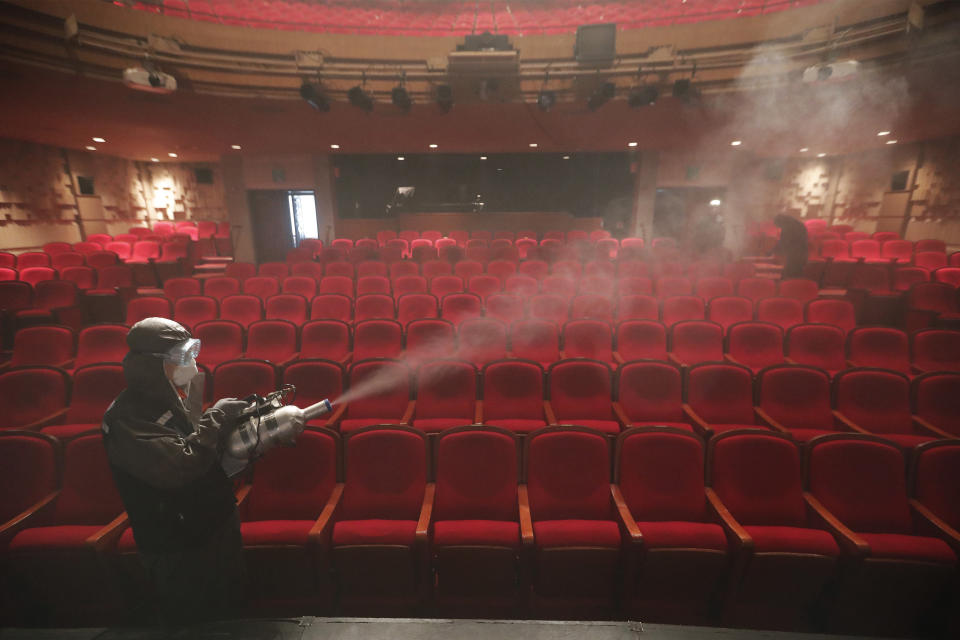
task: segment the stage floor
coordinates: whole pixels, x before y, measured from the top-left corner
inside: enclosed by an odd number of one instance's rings
[[[183,631],[171,637],[179,639],[268,640],[640,640],[723,640],[820,640],[850,638],[845,636],[666,625],[634,622],[573,621],[567,622],[421,619],[345,618],[323,618],[306,617],[289,620],[235,620]],[[151,640],[167,637],[157,631],[128,629],[0,629],[0,640]]]

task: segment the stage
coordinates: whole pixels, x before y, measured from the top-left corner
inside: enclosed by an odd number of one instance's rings
[[[852,637],[813,634],[651,624],[637,622],[573,621],[520,621],[359,618],[305,618],[281,620],[236,620],[182,631],[173,636],[165,636],[158,631],[126,629],[0,629],[0,640],[151,640],[168,637],[180,639],[281,640],[635,640],[641,637],[645,640],[826,640]]]

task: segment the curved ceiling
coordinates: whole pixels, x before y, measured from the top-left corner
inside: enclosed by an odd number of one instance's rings
[[[488,32],[511,35],[558,34],[574,32],[579,25],[614,22],[622,29],[630,29],[764,15],[799,7],[817,4],[826,0],[630,0],[584,3],[580,0],[520,0],[506,1],[426,0],[420,1],[378,0],[303,0],[265,2],[261,0],[235,0],[229,3],[200,0],[159,0],[143,1],[103,0],[117,5],[158,14],[225,25],[255,28],[370,35],[459,36]]]

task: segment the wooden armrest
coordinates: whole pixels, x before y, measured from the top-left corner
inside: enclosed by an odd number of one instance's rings
[[[560,360],[563,360],[568,358],[568,356],[566,350],[560,350],[559,354]]]
[[[706,438],[710,437],[712,434],[712,430],[709,425],[697,414],[689,404],[683,403],[682,407],[684,412],[691,421],[692,426],[698,431],[700,435]]]
[[[743,364],[730,354],[728,353],[724,353],[724,360],[734,364],[742,365]]]
[[[786,363],[795,365],[799,363],[794,359],[790,357],[785,357],[785,361]]]
[[[949,544],[955,551],[960,552],[960,533],[945,522],[916,499],[909,499],[910,505],[919,517],[926,521],[928,525],[935,529],[939,537]]]
[[[75,361],[74,359],[70,359],[57,364],[55,366],[62,369],[72,369]]]
[[[847,367],[854,368],[861,366],[859,365],[852,360],[851,359],[847,359],[846,361]]]
[[[408,404],[404,414],[401,420],[401,425],[409,425],[413,417],[415,409],[415,400],[411,400]]]
[[[475,424],[483,424],[483,400],[477,400],[475,404],[474,421]]]
[[[625,363],[625,360],[618,351],[614,351],[613,353],[613,357],[616,362],[621,365]]]
[[[955,439],[958,437],[935,426],[917,415],[913,415],[912,418],[915,426],[919,427],[922,430],[935,435],[943,439]]]
[[[668,352],[668,359],[675,364],[682,367],[687,365],[682,361],[675,355],[671,352]]]
[[[530,509],[528,490],[526,484],[518,485],[518,506],[522,544],[525,548],[534,546],[534,534]]]
[[[252,484],[247,484],[240,487],[235,493],[235,497],[237,504],[238,509],[243,506],[249,494],[252,489]]]
[[[624,428],[628,428],[632,422],[619,401],[612,402],[612,405],[614,414],[621,423]]]
[[[776,431],[789,435],[790,431],[770,416],[762,408],[754,406],[755,415],[764,423]]]
[[[415,540],[417,544],[426,545],[428,540],[430,526],[436,485],[433,483],[427,483],[420,514],[415,533]]]
[[[333,411],[327,421],[326,426],[333,428],[342,418],[345,412],[348,405],[342,404],[334,407]]]
[[[858,556],[862,557],[870,554],[869,544],[841,522],[831,513],[809,492],[804,492],[804,498],[809,509],[827,528],[834,536],[840,539],[841,545]]]
[[[38,430],[43,427],[52,425],[57,423],[64,417],[69,408],[65,407],[30,424],[19,427],[20,429],[27,430]]]
[[[639,546],[643,544],[643,537],[624,499],[620,488],[615,484],[611,484],[611,497],[614,506],[619,516],[621,525],[629,535],[631,544]]]
[[[32,523],[32,521],[38,518],[42,511],[51,505],[60,493],[60,490],[55,490],[38,501],[0,526],[0,542],[4,542],[8,541],[18,532]]]
[[[544,401],[544,410],[546,421],[548,425],[557,425],[557,420],[552,408],[550,401]]]
[[[352,352],[348,352],[344,357],[340,359],[340,363],[343,365],[347,365],[352,359]]]
[[[860,427],[846,417],[840,412],[834,409],[832,412],[837,422],[838,422],[848,430],[858,433],[867,434],[871,433]]]
[[[126,511],[117,516],[114,520],[98,531],[85,539],[85,545],[92,548],[99,553],[101,553],[115,545],[120,536],[129,524],[129,520]]]
[[[706,486],[705,493],[710,509],[719,520],[728,537],[736,542],[739,548],[748,551],[752,551],[753,547],[753,540],[746,531],[733,517],[712,488]]]
[[[308,539],[311,543],[318,544],[324,544],[329,539],[329,535],[334,521],[334,516],[340,503],[344,488],[344,483],[336,483],[328,500],[321,513],[310,530],[308,535]]]

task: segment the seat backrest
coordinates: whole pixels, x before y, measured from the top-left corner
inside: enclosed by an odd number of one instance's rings
[[[73,330],[65,326],[46,325],[42,326],[25,327],[16,332],[14,338],[13,353],[8,363],[11,367],[42,365],[55,366],[62,365],[74,357],[75,336]]]
[[[550,268],[547,262],[540,260],[526,260],[518,265],[518,274],[530,276],[538,280],[541,280],[549,274]]]
[[[0,432],[0,457],[4,462],[3,476],[4,480],[0,485],[0,520],[5,523],[35,504],[55,490],[59,483],[59,464],[61,452],[59,443],[53,438],[40,433],[23,431],[11,431],[6,433]]]
[[[420,266],[418,263],[411,261],[395,261],[390,264],[389,269],[389,275],[390,279],[395,281],[399,278],[406,276],[420,276]]]
[[[879,257],[880,253],[880,241],[869,239],[856,239],[847,237],[848,242],[852,240],[851,249],[851,257],[858,258],[873,259]]]
[[[768,278],[747,277],[740,280],[737,284],[737,294],[755,301],[769,297],[773,297],[777,295],[776,289],[777,287],[776,281]]]
[[[287,365],[282,372],[282,384],[293,384],[296,388],[295,402],[298,407],[304,408],[325,399],[335,401],[343,394],[344,386],[344,374],[343,367],[335,361],[314,358],[298,359],[298,360]]]
[[[675,521],[702,522],[707,518],[704,488],[704,446],[697,436],[672,429],[648,428],[629,429],[618,437],[614,466],[614,481],[620,488],[632,516],[638,521]]]
[[[116,487],[103,444],[101,435],[97,433],[76,438],[65,445],[62,479],[62,488],[45,523],[51,525],[105,525],[122,512],[124,508]]]
[[[334,275],[325,275],[321,280],[318,289],[318,293],[337,294],[343,295],[352,299],[354,296],[354,282],[351,277]]]
[[[913,241],[894,239],[883,241],[881,248],[881,257],[886,258],[897,258],[898,262],[902,259],[908,262],[912,258],[913,248]]]
[[[473,422],[476,405],[478,376],[476,367],[468,362],[447,359],[427,361],[420,365],[417,371],[417,391],[416,418],[458,418],[469,424]]]
[[[357,263],[356,267],[356,274],[358,278],[372,276],[389,277],[388,273],[388,269],[386,264],[377,260],[368,260]]]
[[[543,418],[544,381],[544,370],[538,363],[524,360],[502,360],[487,364],[483,371],[483,387],[484,417],[488,420],[513,419],[526,419],[535,420]]]
[[[771,297],[758,300],[756,304],[756,319],[765,322],[772,322],[779,325],[786,330],[793,326],[804,322],[803,303],[794,298],[784,297]]]
[[[715,436],[708,443],[708,482],[737,521],[745,525],[759,525],[803,527],[807,526],[806,507],[803,495],[803,477],[799,445],[787,436],[771,433],[734,431]]]
[[[648,320],[659,321],[660,317],[660,305],[656,298],[648,295],[621,295],[618,300],[617,304],[616,317],[616,321],[639,320]]]
[[[477,295],[473,293],[450,293],[445,295],[441,299],[441,317],[457,325],[466,320],[479,317],[482,313],[483,305],[481,298]]]
[[[960,529],[960,443],[953,441],[944,441],[922,445],[917,449],[912,470],[912,495],[921,503],[955,530]]]
[[[912,285],[908,292],[908,308],[933,311],[940,313],[954,313],[957,307],[954,287],[948,284],[939,282],[923,282]]]
[[[276,363],[284,362],[297,354],[297,326],[288,320],[262,320],[251,324],[247,331],[247,340],[246,357],[265,360]]]
[[[954,372],[930,372],[917,377],[912,382],[912,393],[913,413],[932,425],[956,436],[960,436],[960,373]]]
[[[699,296],[706,301],[718,296],[728,296],[733,295],[733,283],[728,279],[724,277],[714,276],[701,277],[696,281],[695,295]]]
[[[465,281],[467,281],[471,278],[481,274],[484,272],[484,267],[482,263],[476,260],[460,260],[453,266],[453,274]]]
[[[330,261],[325,264],[324,271],[324,276],[334,276],[346,278],[352,280],[355,276],[355,268],[353,264],[343,261]]]
[[[805,309],[805,320],[809,323],[820,323],[836,326],[842,330],[845,334],[856,326],[856,318],[854,306],[849,300],[829,299],[816,299],[808,302]]]
[[[355,321],[360,322],[365,320],[378,319],[389,319],[391,320],[395,318],[395,301],[391,296],[383,294],[366,294],[358,296],[355,302]]]
[[[918,246],[915,246],[914,265],[931,271],[947,266],[947,258],[945,252],[939,251],[923,251],[919,250]],[[918,241],[918,245],[923,241]]]
[[[679,295],[669,297],[662,300],[661,319],[665,325],[670,326],[684,321],[701,320],[705,319],[705,306],[702,298],[694,296]]]
[[[191,328],[200,323],[206,321],[215,320],[218,316],[218,307],[217,302],[214,298],[199,295],[181,297],[176,300],[174,307],[174,319],[179,323],[187,328]]]
[[[313,320],[301,326],[300,349],[300,358],[322,358],[340,362],[351,352],[349,324],[339,320]]]
[[[464,279],[459,276],[438,276],[429,281],[429,292],[436,296],[442,300],[444,296],[454,293],[460,293],[465,290],[464,283]]]
[[[77,354],[74,365],[78,367],[95,362],[121,362],[128,352],[126,341],[126,335],[129,330],[127,326],[119,324],[99,324],[83,328],[78,335]]]
[[[612,511],[609,486],[610,476],[610,457],[608,440],[602,433],[578,427],[549,427],[533,432],[527,437],[525,454],[526,466],[525,473],[530,502],[532,519],[536,521],[573,519],[596,520],[608,520],[612,518]]]
[[[436,318],[439,316],[439,305],[436,297],[431,294],[421,293],[409,293],[397,297],[397,319],[404,327],[414,320]]]
[[[943,240],[934,238],[918,239],[914,246],[915,252],[933,252],[946,253],[946,244]]]
[[[742,366],[724,363],[705,363],[693,366],[686,370],[685,389],[685,400],[706,423],[750,425],[754,424],[752,378],[750,370]]]
[[[346,439],[344,456],[345,474],[345,486],[340,508],[339,518],[345,520],[373,519],[418,520],[427,478],[427,442],[424,434],[403,427],[377,427],[357,430]]]
[[[536,279],[528,275],[518,274],[507,276],[504,282],[504,291],[511,294],[525,297],[529,297],[537,294],[539,290],[539,285]]]
[[[486,300],[488,296],[497,293],[501,291],[501,281],[498,277],[491,275],[485,275],[481,274],[470,278],[467,288],[469,292],[478,296],[483,300]]]
[[[657,297],[662,298],[666,298],[674,296],[689,296],[693,294],[693,288],[689,279],[681,276],[662,276],[655,281],[655,289]]]
[[[501,283],[508,277],[515,274],[517,270],[517,261],[500,259],[491,261],[487,266],[486,269],[487,274],[496,277]]]
[[[557,324],[546,320],[531,319],[516,322],[512,325],[510,335],[511,351],[515,357],[542,363],[555,362],[559,357],[559,338]]]
[[[398,276],[393,281],[393,295],[398,299],[404,295],[416,293],[425,294],[428,289],[426,278],[414,275]]]
[[[524,300],[520,295],[516,295],[509,293],[495,293],[487,298],[485,302],[485,313],[488,318],[495,319],[505,324],[509,324],[524,317]]]
[[[181,297],[201,295],[201,281],[194,278],[170,278],[164,282],[163,288],[165,297],[174,301]]]
[[[19,275],[20,281],[25,282],[35,287],[41,282],[53,280],[57,279],[57,274],[54,269],[47,267],[29,267],[19,269]]]
[[[578,419],[611,420],[612,411],[612,383],[610,366],[602,362],[590,360],[564,360],[551,365],[548,372],[548,392],[551,405],[558,420],[563,421],[574,421]]]
[[[907,291],[916,283],[928,282],[930,279],[930,273],[925,269],[913,267],[898,267],[893,274],[893,287],[895,291]]]
[[[277,372],[273,364],[262,360],[245,359],[227,361],[220,364],[213,371],[213,398],[231,397],[242,399],[253,394],[264,396],[277,389]]]
[[[28,268],[43,267],[49,267],[51,263],[50,255],[44,252],[25,252],[17,255],[17,268],[21,271]]]
[[[573,358],[589,358],[609,362],[613,360],[612,351],[612,332],[609,324],[605,321],[584,319],[585,320],[572,320],[564,325],[562,335],[563,347],[566,357]]]
[[[584,319],[599,320],[609,324],[613,319],[613,309],[614,303],[609,294],[598,294],[585,293],[574,296],[570,304],[570,316],[572,320],[579,320]]]
[[[458,329],[459,357],[480,366],[492,361],[505,358],[507,353],[507,333],[505,324],[494,318],[487,317],[469,319],[462,322]]]
[[[626,320],[617,325],[615,337],[617,350],[625,361],[644,359],[667,360],[667,335],[666,328],[660,323],[654,320]]]
[[[529,317],[532,319],[538,319],[548,321],[561,326],[569,318],[569,302],[567,298],[559,295],[551,294],[541,294],[531,297],[529,304]]]
[[[749,298],[736,296],[720,296],[711,299],[708,305],[706,315],[707,319],[720,325],[728,332],[732,324],[753,320],[753,303]]]
[[[169,300],[165,298],[150,296],[145,296],[131,299],[127,304],[126,324],[131,326],[139,321],[149,317],[157,317],[172,318],[172,306]]]
[[[310,317],[312,320],[323,319],[330,319],[348,322],[352,319],[353,311],[353,304],[351,298],[347,296],[339,294],[322,294],[314,297],[311,302]]]
[[[392,320],[365,320],[357,323],[354,329],[354,359],[361,360],[372,358],[397,358],[403,350],[403,333],[401,325],[397,322]]]
[[[685,422],[682,406],[682,376],[679,368],[667,362],[641,361],[624,363],[618,371],[615,379],[616,395],[626,414],[633,422]]]
[[[73,381],[70,405],[64,419],[64,424],[100,424],[107,409],[113,401],[127,386],[122,366],[118,364],[91,364],[75,370],[73,374]]]
[[[893,443],[870,437],[845,434],[818,438],[809,443],[807,458],[807,486],[812,495],[845,525],[856,532],[909,534],[913,532],[910,509],[907,500],[904,455]]]
[[[910,398],[910,381],[905,375],[888,370],[861,368],[842,371],[834,377],[833,386],[834,407],[857,425],[871,432],[881,434],[897,434],[912,433]]]
[[[698,320],[691,320],[677,323],[670,327],[670,352],[683,363],[688,364],[723,360],[723,330],[721,326],[713,322]]]
[[[237,322],[226,320],[214,320],[197,324],[193,329],[193,335],[201,341],[201,349],[197,359],[200,363],[212,368],[225,361],[241,358],[244,350],[244,328]]]
[[[347,418],[375,418],[388,420],[398,420],[403,416],[411,397],[412,376],[407,365],[396,360],[384,359],[370,359],[354,362],[349,371],[349,388],[354,394],[365,385],[370,385],[376,393],[351,399],[346,410]]]
[[[729,327],[726,339],[726,352],[738,362],[756,371],[768,366],[779,364],[784,361],[783,340],[783,329],[776,324],[750,321],[737,323]]]
[[[789,429],[807,429],[830,430],[834,422],[831,405],[830,376],[826,371],[812,367],[795,365],[777,365],[762,370],[757,376],[756,382],[757,396],[757,406],[778,423]]]
[[[294,294],[299,295],[309,300],[316,294],[317,282],[314,277],[293,275],[284,278],[281,284],[281,293],[286,294]]]
[[[261,320],[263,316],[262,302],[260,298],[252,295],[239,294],[225,297],[220,302],[220,319],[227,320],[231,320],[239,323],[245,328],[249,327],[252,323]]]
[[[955,371],[960,370],[960,331],[941,329],[927,329],[912,333],[911,344],[912,361],[915,366],[924,371]]]
[[[619,296],[636,295],[650,296],[653,292],[652,280],[646,276],[635,276],[629,275],[620,277],[617,282],[617,291]]]
[[[846,350],[847,358],[857,366],[889,369],[907,374],[911,374],[909,339],[906,333],[898,329],[887,327],[861,327],[851,330],[847,337]]]
[[[836,326],[819,324],[802,324],[792,327],[787,331],[784,344],[786,356],[797,363],[817,367],[832,373],[844,369],[846,365],[844,344],[845,340],[843,331]]]
[[[223,276],[217,276],[203,280],[203,294],[210,297],[220,300],[230,295],[235,295],[240,293],[240,282],[236,278]]]
[[[280,281],[277,277],[269,276],[255,276],[246,279],[242,283],[242,290],[244,294],[256,296],[264,301],[270,297],[280,292]]]
[[[428,280],[441,275],[452,275],[453,272],[452,265],[448,262],[444,260],[430,260],[423,263],[421,267],[423,275]]]

